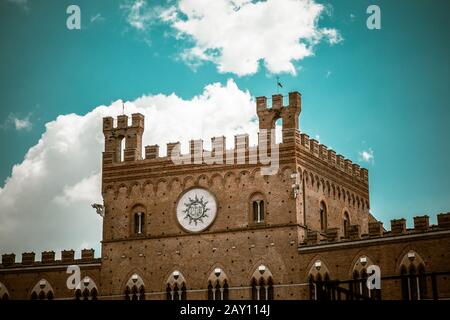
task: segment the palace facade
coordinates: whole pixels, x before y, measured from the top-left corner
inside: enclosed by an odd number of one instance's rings
[[[102,167],[102,190],[104,210],[101,257],[95,259],[93,249],[82,250],[81,259],[74,260],[74,250],[62,251],[60,260],[56,260],[54,251],[43,252],[38,262],[34,252],[24,253],[18,263],[14,254],[3,254],[0,269],[0,298],[9,299],[248,299],[450,299],[450,213],[437,214],[437,225],[430,225],[428,215],[414,216],[414,228],[407,229],[405,219],[392,220],[389,232],[370,212],[368,171],[299,131],[299,118],[302,106],[300,92],[290,92],[285,106],[282,95],[256,98],[256,110],[259,121],[260,135],[258,146],[250,146],[248,134],[235,136],[233,149],[227,150],[224,136],[212,138],[211,149],[206,151],[201,140],[190,141],[190,154],[181,155],[179,143],[168,143],[166,155],[160,155],[158,145],[142,146],[144,115],[119,116],[116,122],[110,117],[102,119],[105,142]],[[66,286],[68,265],[78,265],[81,271],[81,281],[71,290]],[[381,288],[369,288],[366,284],[372,266],[380,267]],[[278,119],[282,119],[282,142],[277,143],[272,133]]]

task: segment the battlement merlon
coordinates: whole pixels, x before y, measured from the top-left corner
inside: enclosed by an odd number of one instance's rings
[[[41,261],[36,261],[35,258],[36,254],[33,252],[28,252],[22,253],[22,258],[21,262],[16,262],[16,255],[13,253],[7,254],[3,254],[1,263],[0,267],[7,267],[20,266],[25,267],[47,265],[49,264],[54,265],[63,265],[77,263],[90,263],[95,262],[100,259],[94,258],[94,249],[81,249],[81,259],[75,259],[75,250],[65,250],[61,251],[61,260],[55,260],[55,251],[45,251],[41,253]]]
[[[311,138],[306,134],[303,133],[299,136],[301,137],[300,142],[302,150],[325,163],[333,168],[335,168],[339,171],[354,178],[359,181],[363,182],[364,184],[368,185],[368,170],[365,168],[361,168],[358,164],[352,163],[352,161],[343,157],[342,155],[337,155],[335,151],[331,149],[328,149],[326,145],[321,144],[316,140]]]
[[[406,226],[406,219],[394,219],[390,221],[391,226],[391,230],[389,231],[384,230],[382,221],[378,221],[368,222],[368,233],[363,235],[361,232],[361,225],[349,225],[346,234],[343,234],[341,228],[328,228],[325,235],[315,230],[308,230],[306,241],[301,246],[319,245],[333,243],[341,243],[378,238],[387,239],[400,236],[423,235],[428,234],[432,236],[433,232],[446,230],[450,229],[450,212],[446,213],[441,213],[437,215],[437,225],[429,225],[429,215],[416,216],[413,218],[414,224],[413,228],[409,229]]]
[[[291,143],[295,141],[295,134],[299,129],[299,117],[301,110],[301,94],[298,92],[289,92],[289,104],[284,107],[283,104],[283,96],[279,94],[275,95],[272,95],[272,103],[271,108],[268,108],[267,101],[267,97],[263,96],[256,98],[256,107],[259,120],[259,129],[266,129],[268,130],[275,129],[276,121],[281,118],[283,121],[282,127],[283,143]]]
[[[142,138],[144,130],[144,115],[135,112],[132,116],[131,125],[128,125],[128,115],[119,115],[117,118],[117,128],[113,124],[114,122],[112,117],[107,117],[103,118],[103,131],[105,138],[105,149],[103,155],[103,164],[109,164],[121,162],[121,148],[122,142],[125,138],[125,148],[123,158],[124,162],[129,162],[143,159],[142,158]]]

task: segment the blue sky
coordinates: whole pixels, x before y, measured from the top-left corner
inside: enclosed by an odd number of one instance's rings
[[[313,49],[314,55],[291,61],[297,73],[281,72],[277,74],[284,85],[282,93],[297,90],[303,94],[303,108],[300,118],[300,129],[312,137],[320,136],[320,142],[369,169],[372,212],[389,227],[389,219],[405,216],[411,226],[413,215],[429,213],[434,223],[436,213],[450,211],[450,147],[448,142],[450,113],[448,98],[449,84],[450,23],[447,16],[450,9],[449,1],[415,1],[407,0],[385,1],[341,0],[337,1],[316,1],[326,6],[318,22],[319,27],[336,29],[343,40],[331,46],[330,41],[320,41]],[[73,113],[83,115],[100,105],[107,105],[119,99],[132,101],[143,95],[172,94],[187,100],[202,93],[205,86],[217,82],[224,84],[231,78],[242,91],[248,90],[252,96],[271,95],[276,90],[275,75],[260,60],[258,72],[241,76],[233,72],[219,72],[217,62],[204,61],[194,68],[182,58],[182,52],[194,44],[188,36],[177,37],[174,26],[159,20],[157,14],[179,3],[147,1],[143,29],[133,27],[129,10],[135,1],[98,1],[0,0],[0,143],[1,153],[0,180],[4,181],[11,176],[13,166],[22,162],[29,149],[36,144],[46,129],[45,124],[61,115]],[[66,25],[66,7],[76,3],[81,9],[82,30],[67,30]],[[369,30],[366,26],[366,9],[372,3],[381,7],[382,30]],[[359,154],[364,151],[373,153],[373,160],[364,162]],[[272,40],[274,48],[279,45],[280,39],[275,36]]]

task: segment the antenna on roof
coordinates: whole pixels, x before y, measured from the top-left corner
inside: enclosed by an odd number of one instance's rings
[[[124,115],[124,103],[122,99],[122,115]]]

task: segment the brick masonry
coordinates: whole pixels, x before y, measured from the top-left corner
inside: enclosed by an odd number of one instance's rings
[[[169,155],[161,156],[157,145],[142,147],[142,135],[144,131],[144,115],[133,113],[130,125],[126,115],[119,116],[115,127],[113,118],[103,118],[105,141],[102,164],[102,191],[105,209],[103,228],[101,258],[95,259],[93,250],[83,250],[80,260],[74,260],[73,250],[62,251],[62,260],[55,260],[54,251],[43,252],[40,261],[36,261],[34,253],[23,253],[21,263],[16,263],[14,255],[3,255],[0,267],[0,295],[7,291],[10,299],[29,299],[32,289],[40,279],[46,279],[52,286],[55,298],[74,298],[74,291],[66,288],[67,275],[65,270],[69,264],[81,265],[82,277],[89,276],[95,283],[100,299],[123,299],[125,290],[133,275],[138,275],[145,287],[146,299],[165,299],[167,286],[174,271],[179,271],[186,284],[188,299],[206,299],[208,282],[216,268],[220,268],[230,288],[229,299],[251,299],[251,280],[261,265],[266,267],[273,281],[275,299],[309,299],[308,279],[317,272],[313,263],[322,261],[321,272],[326,272],[331,279],[350,280],[361,256],[365,256],[380,267],[383,275],[399,275],[401,264],[408,252],[414,251],[428,272],[448,271],[450,242],[449,213],[438,215],[438,226],[429,226],[428,216],[414,217],[414,229],[407,229],[405,219],[393,220],[389,232],[370,214],[368,171],[300,132],[301,95],[297,92],[291,92],[285,107],[281,95],[274,95],[269,109],[267,97],[257,97],[256,102],[260,129],[273,130],[277,119],[283,119],[282,141],[279,145],[279,169],[275,175],[261,175],[263,164],[253,161],[259,146],[249,146],[247,136],[236,136],[236,150],[226,151],[233,156],[231,161],[210,165],[199,163],[174,164]],[[206,189],[215,196],[217,204],[217,217],[209,228],[199,233],[190,233],[181,228],[176,217],[177,201],[184,192],[195,187]],[[256,197],[265,202],[265,218],[263,223],[253,223],[252,200]],[[383,299],[401,299],[398,282],[392,281],[382,289]],[[144,214],[142,234],[134,234],[134,218],[137,211]],[[441,295],[450,297],[448,279],[440,279]],[[326,223],[321,222],[320,208],[325,208]],[[122,157],[120,148],[123,138],[126,146]],[[169,152],[179,144],[171,143],[168,147]],[[238,140],[243,152],[237,150]]]

